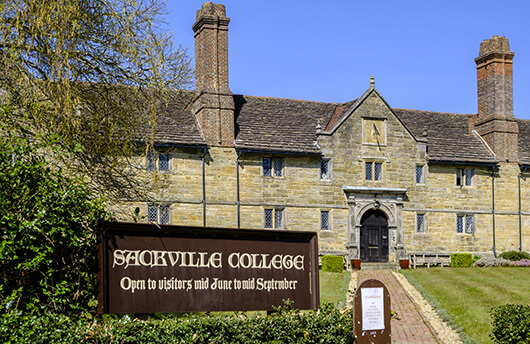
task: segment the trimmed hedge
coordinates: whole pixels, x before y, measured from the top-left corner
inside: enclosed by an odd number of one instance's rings
[[[451,266],[454,267],[469,267],[473,266],[473,257],[471,253],[455,253],[451,254]]]
[[[344,268],[344,263],[343,258],[342,256],[332,255],[325,255],[321,257],[322,266],[322,270],[324,271],[333,272],[342,272]]]
[[[499,257],[505,259],[512,261],[519,261],[525,259],[530,259],[530,255],[529,254],[525,252],[513,251],[508,251],[500,254]]]
[[[517,305],[509,304],[493,308],[490,313],[493,321],[493,334],[489,336],[492,338],[494,343],[503,344],[517,344],[530,343],[530,305]]]
[[[352,343],[354,339],[352,311],[342,312],[334,305],[326,304],[317,312],[312,311],[304,313],[292,309],[289,305],[279,308],[277,312],[267,316],[263,315],[248,316],[243,313],[226,315],[206,315],[202,314],[166,315],[161,319],[138,320],[127,316],[105,316],[94,319],[87,317],[74,318],[55,313],[47,313],[36,315],[28,315],[18,311],[10,312],[0,316],[0,342],[6,344],[17,343],[76,343],[125,343],[129,344],[150,343],[274,343]]]

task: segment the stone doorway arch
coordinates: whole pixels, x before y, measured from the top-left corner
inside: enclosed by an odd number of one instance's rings
[[[388,235],[388,253],[386,262],[397,263],[399,259],[405,257],[406,253],[403,241],[403,218],[402,216],[404,199],[406,196],[407,189],[396,188],[354,187],[344,186],[343,189],[347,198],[349,209],[348,244],[347,246],[349,259],[361,259],[361,229],[363,222],[363,216],[376,211],[385,215],[387,221]]]

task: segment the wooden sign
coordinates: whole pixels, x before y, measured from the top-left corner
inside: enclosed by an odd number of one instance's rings
[[[100,225],[99,246],[100,265],[98,307],[98,313],[140,313],[270,310],[275,306],[281,306],[288,298],[296,309],[317,309],[319,304],[318,259],[318,249],[317,236],[315,232],[235,229],[108,222]]]
[[[385,285],[381,282],[375,279],[371,279],[365,281],[357,288],[354,301],[355,313],[355,322],[354,326],[357,339],[355,343],[362,344],[391,344],[391,329],[390,320],[391,316],[390,309],[391,302],[389,293]]]

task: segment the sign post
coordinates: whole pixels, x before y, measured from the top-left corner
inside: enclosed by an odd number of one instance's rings
[[[355,296],[355,323],[354,325],[356,337],[356,343],[361,344],[391,344],[391,329],[390,320],[391,316],[390,309],[390,295],[385,285],[381,282],[374,279],[363,281],[356,291]]]
[[[318,256],[317,234],[313,232],[254,230],[124,223],[109,223],[101,223],[98,248],[100,264],[98,306],[98,313],[143,313],[271,310],[275,306],[282,306],[285,300],[290,299],[296,309],[317,309],[319,305]]]

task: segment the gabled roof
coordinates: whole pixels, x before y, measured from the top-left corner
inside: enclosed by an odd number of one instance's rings
[[[401,120],[406,125],[416,138],[422,138],[427,140],[428,154],[428,160],[444,162],[496,163],[495,157],[478,135],[470,131],[469,120],[470,115],[466,115],[415,110],[393,109],[395,113]],[[424,137],[424,131],[428,134]]]
[[[240,150],[286,154],[318,155],[322,153],[317,144],[317,126],[320,125],[321,131],[328,134],[350,114],[350,110],[364,98],[345,103],[327,103],[287,99],[234,95],[236,136],[233,147]],[[429,160],[450,163],[470,163],[491,164],[497,162],[494,155],[480,137],[469,130],[468,120],[472,115],[467,115],[391,108],[393,112],[418,142],[427,142]],[[159,113],[155,139],[156,144],[182,146],[206,146],[206,142],[194,114],[186,108],[193,98],[194,91],[184,92],[180,91],[169,98]],[[522,163],[530,165],[530,121],[519,120],[520,133],[519,138],[519,153]],[[427,136],[422,135],[426,128]]]

